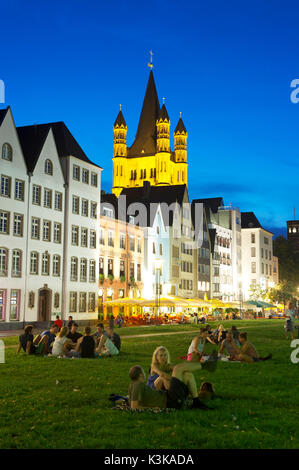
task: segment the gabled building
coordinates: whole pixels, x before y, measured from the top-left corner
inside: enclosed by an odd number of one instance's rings
[[[127,125],[121,109],[113,126],[114,138],[113,177],[113,185],[112,192],[118,197],[124,188],[142,187],[144,181],[149,181],[152,186],[167,186],[187,184],[187,132],[181,116],[174,131],[174,150],[171,149],[170,136],[170,121],[165,103],[160,106],[152,69],[149,77],[134,143],[130,146],[127,145]]]
[[[278,266],[273,257],[273,242],[272,244],[273,233],[263,228],[253,212],[241,212],[241,219],[242,228],[241,233],[242,238],[243,286],[243,294],[244,300],[248,300],[250,296],[250,286],[252,285],[259,284],[262,289],[267,289],[273,286],[277,280],[278,274]]]
[[[2,321],[12,324],[19,321],[28,322],[38,321],[45,322],[55,319],[56,313],[65,317],[70,312],[76,320],[87,318],[97,318],[97,295],[98,291],[97,278],[98,267],[97,244],[99,230],[98,219],[100,204],[100,184],[101,168],[90,161],[63,122],[59,122],[15,128],[10,108],[0,111],[1,188],[0,201],[1,220],[0,225],[0,265],[6,269],[0,269],[0,308]]]
[[[197,293],[196,279],[197,252],[193,245],[193,229],[191,209],[186,185],[166,186],[152,186],[145,181],[143,187],[124,189],[119,197],[120,203],[125,199],[126,214],[132,221],[145,229],[144,243],[145,263],[145,274],[144,287],[146,296],[150,297],[158,288],[161,295],[174,295],[187,298],[195,297]],[[159,278],[155,269],[159,269]],[[161,287],[157,287],[157,280]],[[158,262],[161,267],[156,267]]]

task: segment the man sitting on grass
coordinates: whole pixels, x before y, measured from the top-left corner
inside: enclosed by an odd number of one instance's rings
[[[43,353],[51,353],[52,349],[52,346],[56,338],[56,336],[59,330],[58,326],[54,324],[52,324],[49,329],[44,331],[34,339],[34,344],[40,345],[41,343],[44,344]]]
[[[172,372],[169,389],[165,391],[155,390],[145,384],[146,378],[143,368],[138,365],[131,367],[129,374],[131,381],[129,388],[129,402],[132,410],[136,409],[140,410],[146,408],[174,408],[179,409],[184,408],[189,392],[193,400],[192,408],[210,409],[201,402],[198,396],[198,392],[196,382],[192,372],[202,369],[206,369],[211,371],[215,371],[217,364],[217,352],[213,350],[213,353],[205,363],[195,362],[186,362],[175,365]]]
[[[107,356],[114,356],[119,354],[119,352],[118,345],[120,349],[120,340],[119,335],[115,334],[113,328],[109,328],[107,332],[103,332],[102,336],[100,338],[97,349],[96,350],[96,354],[98,357]],[[113,341],[114,338],[115,344]]]
[[[231,360],[236,360],[236,358],[237,352],[233,345],[237,346],[237,345],[233,337],[233,333],[230,331],[229,330],[226,334],[226,338],[221,342],[221,345],[219,351],[219,355],[221,356],[224,350],[225,350]]]
[[[267,360],[272,358],[272,353],[265,357],[259,357],[258,353],[254,345],[247,340],[247,332],[243,332],[245,333],[240,333],[239,338],[240,343],[242,348],[237,347],[231,337],[230,344],[236,353],[234,357],[238,361],[250,363]]]

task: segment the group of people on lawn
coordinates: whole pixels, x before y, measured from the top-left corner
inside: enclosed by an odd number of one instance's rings
[[[176,365],[171,365],[169,352],[164,346],[160,346],[154,351],[147,383],[146,376],[142,367],[138,365],[132,366],[128,374],[131,380],[128,397],[131,410],[153,407],[180,409],[185,406],[188,396],[192,398],[191,408],[212,409],[202,402],[215,396],[212,384],[208,382],[203,383],[199,391],[193,373],[198,370],[205,369],[212,372],[216,370],[218,359],[223,359],[251,363],[272,358],[271,354],[266,357],[259,357],[256,348],[247,340],[247,333],[240,333],[235,326],[226,332],[221,324],[213,331],[210,326],[200,327],[200,333],[191,341],[185,361]],[[64,326],[58,316],[52,327],[33,338],[33,325],[27,325],[24,330],[24,334],[19,337],[18,353],[22,348],[28,355],[37,353],[51,355],[56,357],[91,358],[106,356],[113,356],[119,354],[121,344],[120,337],[114,331],[111,322],[106,331],[102,323],[98,323],[96,332],[92,333],[90,327],[85,327],[83,335],[77,331],[78,325],[69,317],[68,325]],[[215,349],[209,357],[205,355],[204,346],[208,342],[216,346],[220,344],[219,353]],[[229,356],[224,356],[222,352],[226,352]]]
[[[33,337],[34,325],[27,325],[24,329],[24,334],[20,335],[17,353],[22,349],[28,354],[41,354],[56,357],[79,358],[93,358],[118,355],[121,347],[121,341],[119,335],[114,332],[114,327],[110,324],[106,331],[102,323],[98,323],[96,332],[92,333],[89,326],[84,327],[84,335],[78,332],[78,324],[69,317],[69,321],[67,326],[63,326],[62,320],[57,316],[56,321],[51,325],[49,329]]]
[[[170,356],[168,350],[163,346],[159,346],[154,352],[147,382],[143,368],[138,365],[133,366],[128,373],[131,380],[129,388],[129,401],[131,409],[135,410],[154,407],[165,408],[175,408],[179,409],[185,406],[188,396],[192,398],[191,408],[210,409],[203,401],[216,397],[211,382],[203,382],[198,393],[197,386],[193,372],[204,368],[210,371],[215,371],[218,359],[224,358],[223,351],[227,352],[227,360],[251,363],[272,358],[271,354],[265,357],[259,357],[256,348],[247,339],[247,332],[241,333],[233,326],[230,331],[225,331],[221,325],[213,332],[208,324],[207,326],[201,328],[199,335],[192,339],[188,352],[185,362],[172,366],[170,362]],[[210,356],[204,356],[204,347],[207,341],[214,345],[221,345],[218,354],[215,349]]]

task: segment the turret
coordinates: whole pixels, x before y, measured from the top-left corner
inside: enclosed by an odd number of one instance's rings
[[[182,162],[186,163],[187,161],[187,132],[185,126],[181,117],[180,118],[174,132],[174,138],[175,158],[175,162]]]
[[[126,157],[127,155],[127,148],[126,141],[127,127],[122,111],[120,110],[117,117],[113,127],[114,137],[114,157]]]
[[[170,152],[170,145],[169,134],[170,122],[168,114],[164,102],[160,111],[158,119],[156,120],[157,134],[157,152]]]

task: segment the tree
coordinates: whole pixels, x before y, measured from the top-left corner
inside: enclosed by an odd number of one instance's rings
[[[290,240],[286,240],[283,236],[278,236],[273,242],[273,254],[278,257],[279,265],[279,279],[283,281],[290,281],[296,283],[297,286],[299,286],[299,253],[294,253],[292,244]]]
[[[260,284],[252,284],[249,286],[250,298],[250,299],[256,301],[265,299],[267,295],[267,291],[266,290],[262,288]]]
[[[284,308],[285,310],[286,303],[293,300],[296,294],[296,284],[293,282],[284,280],[272,288],[268,291],[268,295],[269,299],[273,302],[283,303],[284,304]]]

